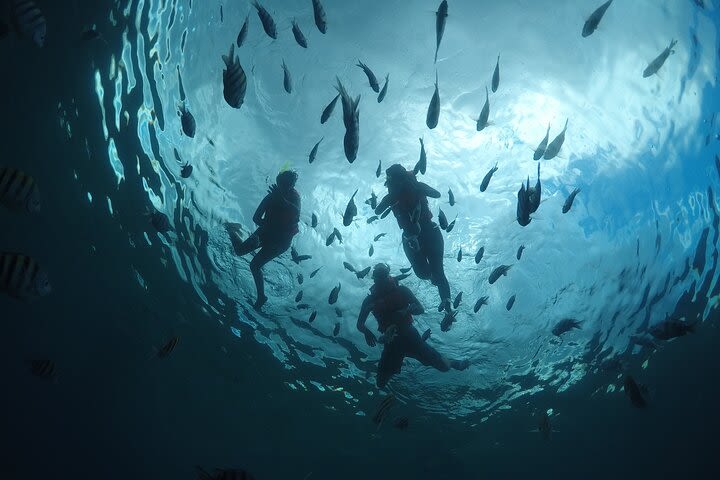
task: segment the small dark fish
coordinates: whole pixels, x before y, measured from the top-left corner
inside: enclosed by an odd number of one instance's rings
[[[482,259],[484,255],[484,247],[480,247],[480,248],[476,254],[475,257],[475,263],[478,264],[479,264]]]
[[[449,331],[452,325],[455,322],[458,311],[457,310],[453,311],[446,311],[446,312],[441,323],[441,332],[445,332]]]
[[[501,265],[494,269],[491,273],[489,277],[489,284],[493,284],[502,276],[507,276],[507,272],[508,272],[512,265]]]
[[[406,417],[400,417],[395,420],[394,424],[395,428],[396,428],[402,431],[406,430],[409,426],[409,419]]]
[[[529,182],[526,189],[528,194],[528,200],[529,212],[532,213],[536,212],[539,207],[541,200],[542,188],[540,180],[540,163],[538,163],[537,174],[537,180],[535,186],[532,188],[529,187]]]
[[[316,228],[318,224],[318,219],[316,214],[314,213],[312,213],[311,220],[311,226],[312,228]]]
[[[455,198],[453,193],[451,189],[449,189],[448,192],[449,202],[450,206],[454,206],[456,202],[455,203]]]
[[[296,21],[293,18],[292,22],[292,31],[295,39],[298,44],[303,48],[307,48],[308,46],[306,38],[300,29],[300,28]]]
[[[339,307],[335,307],[335,309],[336,317],[341,318],[343,317],[343,313],[341,309]]]
[[[358,279],[362,279],[366,277],[369,273],[371,269],[371,267],[366,267],[366,268],[360,271],[356,272],[356,275]]]
[[[345,212],[343,216],[343,225],[347,227],[347,226],[351,225],[355,215],[357,215],[357,207],[354,201],[354,198],[358,191],[357,189],[351,197],[346,207]]]
[[[333,332],[333,336],[337,336],[339,334],[340,330],[340,323],[336,323]]]
[[[447,218],[445,214],[442,210],[443,209],[439,209],[438,219],[440,228],[443,230],[447,230],[448,224]]]
[[[392,394],[388,394],[380,403],[377,408],[372,418],[373,423],[379,426],[381,425],[385,417],[389,411],[395,404],[395,396]]]
[[[206,139],[211,146],[214,147],[215,147],[215,143],[214,142],[210,137],[206,137]]]
[[[375,192],[371,192],[371,197],[365,201],[365,204],[369,205],[374,211],[377,207],[377,196],[373,193]]]
[[[518,200],[516,212],[516,216],[518,223],[522,226],[526,226],[531,222],[530,213],[530,203],[529,198],[528,189],[526,189],[525,183],[522,183],[517,195]],[[529,186],[529,178],[528,180],[528,188]]]
[[[339,283],[337,287],[334,287],[329,295],[328,299],[328,303],[331,305],[335,304],[337,302],[340,290],[341,290],[341,284]]]
[[[424,175],[426,171],[427,165],[427,158],[423,140],[423,138],[419,138],[421,146],[420,156],[418,161],[413,169],[413,172],[416,176],[419,172]]]
[[[292,82],[291,75],[283,59],[282,65],[283,73],[283,86],[285,90],[288,94],[292,93]]]
[[[434,93],[428,108],[426,119],[426,124],[429,129],[434,129],[437,125],[439,120],[440,108],[440,101],[438,83],[438,75],[436,70],[436,79]]]
[[[165,233],[171,230],[171,226],[169,218],[164,213],[156,211],[155,213],[151,214],[151,223],[154,228],[160,233]]]
[[[308,321],[310,323],[311,323],[316,319],[317,315],[317,311],[313,311],[310,315]]]
[[[564,142],[569,119],[566,119],[566,122],[564,128],[561,133],[556,136],[548,146],[544,153],[543,157],[545,160],[549,160],[555,157],[559,152]]]
[[[303,303],[296,305],[296,307],[299,310],[306,310],[310,308],[310,305],[305,303]]]
[[[496,163],[494,167],[490,169],[483,179],[481,183],[480,190],[480,192],[484,192],[487,188],[493,175],[498,169],[498,164]]]
[[[249,20],[249,14],[248,14],[241,28],[237,37],[236,43],[238,48],[242,46],[244,43],[246,39],[248,34]]]
[[[334,230],[327,238],[326,241],[326,246],[330,246],[334,241],[336,237]]]
[[[388,86],[389,82],[389,74],[387,74],[386,77],[384,84],[379,94],[377,99],[378,103],[381,103],[384,99],[387,93]]]
[[[255,0],[251,3],[256,9],[264,29],[267,35],[273,39],[277,39],[277,28],[275,23],[272,17],[268,11]]]
[[[561,335],[570,331],[573,329],[580,329],[581,322],[571,318],[566,318],[559,321],[552,329],[553,335],[560,337]]]
[[[400,272],[404,274],[410,272],[412,269],[412,267],[407,267],[405,268],[400,268]]]
[[[336,87],[340,95],[343,108],[343,120],[346,130],[343,143],[345,156],[349,163],[353,163],[357,157],[359,145],[359,102],[361,97],[359,95],[354,99],[351,98],[338,78]]]
[[[367,224],[371,224],[379,219],[380,218],[376,215],[373,215],[367,219]]]
[[[674,53],[673,49],[677,42],[677,41],[673,39],[667,48],[647,66],[643,73],[643,77],[646,78],[651,76],[655,74],[663,65],[669,56],[669,55]]]
[[[25,299],[33,297],[40,297],[48,295],[52,290],[47,273],[41,269],[38,262],[32,258],[21,254],[6,252],[0,252],[0,292],[5,292],[9,295],[16,298]]]
[[[406,274],[402,274],[395,277],[394,278],[397,282],[401,281],[411,276],[411,274],[409,273],[404,273]]]
[[[297,276],[297,278],[298,284],[302,285],[304,281],[304,277],[302,273],[298,273]]]
[[[334,97],[334,98],[324,109],[321,116],[321,124],[323,124],[329,119],[333,112],[336,104],[339,98],[340,98],[340,94],[339,94]]]
[[[500,75],[499,74],[499,61],[500,55],[498,55],[497,61],[492,78],[492,86],[491,88],[494,93],[496,92],[499,86]]]
[[[571,208],[573,204],[574,200],[576,196],[580,191],[580,189],[579,188],[575,188],[568,197],[565,202],[562,208],[562,213],[564,214],[568,212]]]
[[[12,7],[13,22],[17,31],[20,36],[32,39],[37,47],[43,47],[46,39],[47,27],[45,17],[33,1],[29,0],[15,0]]]
[[[190,177],[193,171],[193,166],[192,166],[188,163],[186,163],[186,164],[182,166],[180,176],[181,174],[181,177],[186,179]]]
[[[516,299],[516,295],[514,293],[508,300],[506,304],[506,310],[509,311],[511,310],[514,304]]]
[[[379,93],[380,90],[378,81],[376,77],[369,67],[361,61],[358,60],[357,66],[361,68],[367,76],[369,83],[371,87],[375,93]]]
[[[534,152],[533,159],[537,161],[542,158],[546,150],[549,138],[550,123],[548,125],[547,130],[545,136]]]
[[[295,299],[295,303],[299,303],[302,300],[303,296],[303,292],[301,289],[296,295]]]
[[[327,22],[326,21],[326,14],[319,0],[312,0],[313,5],[314,17],[315,23],[319,31],[324,34],[326,33]]]
[[[193,116],[186,106],[184,102],[178,105],[178,116],[180,116],[183,133],[187,136],[191,138],[195,137],[196,129],[196,122]]]
[[[312,272],[311,273],[309,277],[312,279],[321,269],[323,267],[320,267],[318,268]]]
[[[435,58],[434,62],[437,63],[437,56],[440,44],[443,36],[447,18],[448,14],[448,5],[447,0],[443,0],[440,5],[436,13],[436,47]]]
[[[255,477],[245,470],[239,469],[216,469],[213,476],[200,467],[196,465],[196,468],[199,480],[254,480]]]
[[[481,131],[488,126],[489,112],[489,99],[487,87],[486,88],[486,101],[477,120],[476,125],[476,129],[478,132]]]
[[[608,0],[594,11],[588,18],[584,24],[582,32],[582,37],[588,37],[595,31],[604,15],[606,11],[612,2],[612,0]]]
[[[33,376],[46,380],[50,380],[54,381],[57,376],[56,366],[54,361],[47,359],[39,359],[30,361],[30,370]]]
[[[640,388],[631,375],[626,375],[624,381],[624,387],[625,393],[629,398],[633,406],[637,408],[644,408],[648,405],[642,394]]]
[[[379,234],[374,237],[374,241],[377,242],[377,241],[387,235],[384,232]]]
[[[695,325],[675,318],[671,317],[652,327],[648,332],[654,337],[661,340],[668,340],[686,335],[688,333],[695,333]]]
[[[314,146],[311,151],[309,155],[309,163],[312,164],[315,160],[320,143],[324,140],[324,135]]]
[[[429,327],[422,335],[421,337],[422,341],[427,341],[431,335],[431,330]]]
[[[235,44],[231,44],[230,50],[228,55],[222,57],[226,67],[223,71],[223,94],[226,101],[231,107],[238,109],[242,106],[247,88],[247,78],[238,58],[234,53]]]
[[[374,247],[371,243],[371,247],[370,245],[368,253],[369,257],[372,257],[374,253]]]
[[[445,230],[448,233],[450,233],[453,229],[455,225],[456,221],[456,219],[455,219],[451,222],[450,222]]]
[[[313,257],[310,255],[299,255],[295,247],[291,247],[291,258],[293,262],[299,265],[302,261],[305,261],[310,259]]]
[[[382,164],[380,159],[376,171],[376,178],[379,178],[381,174],[382,168]],[[374,192],[372,195],[374,196]],[[373,209],[374,211],[374,206]]]
[[[517,260],[520,260],[523,252],[526,246],[522,245],[518,248],[516,256]]]
[[[474,313],[477,313],[483,305],[487,305],[488,304],[489,296],[484,296],[480,298],[476,301],[476,302],[473,309]]]
[[[0,205],[12,210],[21,211],[25,211],[31,213],[39,213],[41,206],[40,191],[34,178],[15,168],[0,166]]]
[[[166,343],[163,347],[158,350],[157,354],[157,358],[164,358],[168,356],[175,348],[179,341],[179,337],[175,336]]]
[[[460,248],[457,255],[457,261],[460,262],[461,262],[462,258],[462,248]]]
[[[342,245],[343,241],[343,238],[341,234],[337,228],[335,226],[333,229],[333,232],[335,236],[339,241]]]
[[[354,266],[348,262],[344,261],[343,264],[344,268],[353,273],[356,273],[356,270]]]
[[[457,309],[462,300],[463,294],[462,290],[461,292],[459,292],[453,302],[453,308]]]

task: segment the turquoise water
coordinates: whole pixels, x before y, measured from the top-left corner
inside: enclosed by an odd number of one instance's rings
[[[54,288],[52,296],[27,304],[2,297],[10,334],[3,364],[9,390],[5,431],[14,444],[2,468],[34,478],[60,471],[83,478],[88,470],[109,478],[193,478],[193,465],[248,468],[257,478],[509,478],[527,474],[573,478],[572,472],[637,476],[673,471],[704,473],[717,442],[710,433],[719,422],[713,407],[717,306],[717,206],[707,197],[718,184],[717,70],[720,59],[717,6],[692,2],[614,1],[593,36],[581,38],[582,24],[597,5],[593,2],[450,2],[446,31],[434,65],[436,2],[325,1],[329,30],[323,36],[313,24],[311,1],[263,2],[278,23],[278,40],[265,36],[254,8],[245,2],[221,1],[131,1],[42,5],[49,22],[48,44],[41,50],[10,36],[0,46],[13,69],[1,80],[8,99],[3,130],[8,162],[36,176],[44,198],[43,213],[37,218],[2,213],[4,250],[31,252],[47,266]],[[419,331],[432,328],[431,344],[443,354],[472,361],[467,371],[440,373],[409,359],[384,393],[374,387],[379,347],[369,348],[354,324],[370,283],[343,269],[343,260],[359,269],[384,261],[394,270],[408,266],[393,217],[367,224],[372,213],[363,200],[386,192],[374,169],[400,163],[411,169],[418,157],[422,137],[428,154],[428,173],[421,179],[444,194],[429,204],[435,216],[440,207],[457,226],[445,236],[445,267],[453,295],[464,293],[453,329],[441,333],[436,287],[413,276],[402,282],[413,290],[429,312],[415,319]],[[268,305],[258,314],[248,258],[234,257],[224,222],[237,222],[250,230],[253,211],[280,169],[296,169],[303,210],[294,248],[313,259],[296,266],[287,252],[265,268]],[[514,220],[519,182],[537,177],[533,152],[549,125],[551,141],[567,120],[567,138],[558,157],[540,162],[544,201],[527,228]],[[340,104],[325,126],[318,120],[335,93],[336,75],[360,102],[360,148],[354,164],[344,158]],[[249,78],[243,108],[231,109],[222,98],[222,60],[249,12],[247,43],[235,50]],[[700,321],[696,333],[649,350],[631,342],[670,315]],[[634,411],[623,393],[623,376],[628,373],[649,387],[650,411]],[[28,374],[24,359],[49,356],[58,364],[58,384],[49,386]],[[499,54],[501,86],[490,97],[490,126],[480,133],[474,128]],[[356,61],[368,63],[382,83],[389,73],[388,96],[379,104]],[[437,72],[441,103],[439,126],[430,131],[424,123]],[[399,401],[380,429],[370,420],[381,397],[390,391]],[[657,76],[643,78],[642,71],[674,38],[679,42]],[[177,108],[183,96],[198,125],[193,139],[182,134]],[[579,318],[583,326],[558,341],[550,329],[563,317]],[[168,215],[173,232],[157,234],[145,213],[152,208]],[[358,216],[348,228],[341,225],[345,205],[357,187]],[[79,31],[94,23],[106,40],[77,46]],[[157,361],[152,352],[177,334],[179,345],[167,359]],[[696,248],[705,227],[711,228],[704,263],[695,268]],[[294,17],[309,40],[307,51],[296,45],[289,26]],[[545,411],[556,430],[547,441],[534,430]],[[486,279],[499,264],[514,264],[509,274],[491,286]],[[340,281],[340,318],[325,298]],[[560,212],[566,197],[576,187],[582,189],[569,213]],[[282,61],[293,75],[293,93],[283,91]],[[411,419],[408,431],[394,430],[391,422],[402,415]],[[324,245],[334,226],[342,232],[343,244]],[[498,164],[487,192],[478,191],[483,177]],[[293,298],[300,289],[311,309],[299,310]],[[485,294],[490,302],[475,315],[471,306]],[[310,166],[307,154],[322,137],[316,161]],[[190,179],[179,176],[184,161],[194,165]],[[486,254],[478,266],[471,258],[482,245]],[[681,453],[701,458],[690,468]],[[449,206],[447,190],[452,189],[458,204]],[[504,308],[510,296],[517,295],[512,311]],[[317,213],[319,226],[310,228],[311,213]]]

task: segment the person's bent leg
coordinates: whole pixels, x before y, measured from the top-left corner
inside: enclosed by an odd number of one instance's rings
[[[407,257],[416,276],[421,279],[426,280],[431,279],[431,271],[430,266],[425,255],[423,254],[421,249],[413,249],[408,246],[407,242],[403,241],[403,248]]]
[[[228,231],[233,248],[236,255],[243,256],[255,250],[260,247],[260,238],[257,230],[244,241],[242,241],[238,231],[228,228]]]
[[[394,341],[384,347],[378,366],[376,383],[378,388],[384,388],[392,376],[397,373],[400,373],[404,355],[398,344]]]
[[[410,348],[408,355],[420,361],[423,365],[432,367],[440,371],[445,372],[451,369],[460,370],[464,370],[468,368],[470,364],[468,360],[453,360],[449,359],[444,356],[422,339],[417,331],[414,327],[409,327],[412,331],[408,332],[407,337]]]
[[[450,286],[444,271],[443,263],[444,255],[444,240],[441,232],[438,226],[424,231],[423,246],[424,251],[427,256],[433,284],[437,286],[441,302],[449,302],[450,298]]]
[[[266,303],[267,298],[264,292],[264,280],[262,272],[262,267],[278,256],[286,251],[290,246],[292,238],[284,239],[280,241],[266,238],[262,241],[263,245],[260,251],[258,252],[250,263],[250,269],[256,286],[257,294],[257,299],[255,305],[256,310],[260,308]]]

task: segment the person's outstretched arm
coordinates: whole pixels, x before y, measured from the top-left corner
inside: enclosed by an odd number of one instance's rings
[[[418,182],[419,191],[426,196],[432,198],[439,198],[443,195],[439,192],[435,189],[422,182]]]
[[[375,214],[379,215],[383,213],[389,207],[393,204],[395,203],[394,197],[389,194],[386,194],[377,206],[375,210]]]

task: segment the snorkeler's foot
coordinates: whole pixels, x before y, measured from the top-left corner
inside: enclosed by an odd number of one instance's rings
[[[268,297],[264,295],[258,297],[257,301],[255,302],[254,307],[256,310],[260,310],[268,300]]]
[[[451,363],[451,368],[460,371],[466,370],[470,365],[470,361],[466,359],[464,360],[452,360]]]

